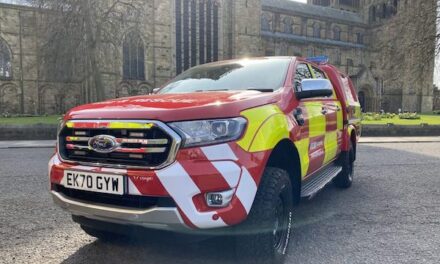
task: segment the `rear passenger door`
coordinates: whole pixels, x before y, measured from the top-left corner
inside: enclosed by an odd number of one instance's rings
[[[311,174],[321,168],[323,165],[325,157],[324,143],[326,130],[326,119],[325,114],[322,113],[323,109],[323,98],[309,98],[307,99],[302,99],[299,103],[298,108],[301,109],[303,117],[305,122],[303,126],[301,126],[300,137],[300,143],[296,146],[301,145],[303,149],[301,150],[302,174],[303,178]],[[315,78],[308,63],[300,62],[297,66],[294,81],[294,87],[295,91],[301,91],[301,81],[304,79],[310,79]]]
[[[343,119],[342,115],[341,104],[336,96],[335,90],[333,90],[333,96],[327,97],[321,99],[322,105],[322,113],[325,117],[325,132],[324,147],[325,155],[323,165],[327,164],[334,160],[341,151],[342,139]],[[315,66],[311,65],[312,74],[314,78],[321,79],[327,79],[325,73]]]

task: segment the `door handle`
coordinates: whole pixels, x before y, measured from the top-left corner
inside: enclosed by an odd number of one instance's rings
[[[303,118],[303,113],[301,108],[296,108],[293,113],[293,115],[297,122],[299,126],[303,126],[305,123],[304,116]]]

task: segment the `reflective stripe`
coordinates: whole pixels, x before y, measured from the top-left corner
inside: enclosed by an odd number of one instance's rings
[[[139,123],[119,122],[110,122],[108,126],[108,128],[113,129],[150,129],[155,126],[154,125],[153,123],[147,123],[143,124]]]
[[[238,197],[241,202],[247,213],[249,213],[249,212],[251,208],[257,191],[257,186],[254,180],[248,171],[245,167],[242,167],[242,173],[239,185],[236,192],[236,196]]]
[[[69,121],[65,123],[68,128],[99,128],[120,129],[151,129],[156,124],[152,123],[146,123],[124,122],[109,122],[105,121],[89,122],[83,122],[79,121],[73,122]]]
[[[181,210],[192,223],[195,226],[199,228],[204,228],[221,227],[226,225],[221,218],[214,220],[213,216],[217,212],[206,212],[202,213],[197,210],[191,197],[193,197],[201,192],[181,165],[177,162],[172,165],[161,170],[156,171],[156,175],[157,175],[162,184]]]
[[[339,101],[335,104],[339,107],[340,111],[337,111],[337,130],[339,130],[339,131],[343,129],[343,109],[341,103]]]
[[[131,195],[142,195],[136,186],[129,177],[127,177],[128,179],[128,193]]]
[[[248,122],[246,131],[242,138],[236,143],[245,150],[249,150],[256,134],[260,127],[264,122],[267,119],[271,116],[275,114],[284,114],[277,105],[267,105],[263,106],[245,110],[240,114],[247,118]]]
[[[299,155],[301,167],[301,176],[303,179],[306,175],[309,167],[310,160],[309,162],[309,150],[308,152],[310,142],[309,138],[306,138],[295,142],[294,144],[296,147]]]
[[[235,163],[230,161],[215,161],[217,162],[212,162],[212,165],[219,171],[231,188],[232,188],[236,187],[240,178],[241,170],[239,166]]]
[[[337,149],[338,140],[337,136],[338,132],[337,131],[333,131],[331,132],[327,132],[324,140],[325,156],[323,163],[326,164],[330,161],[336,157],[337,153]]]
[[[271,150],[283,139],[289,138],[289,126],[285,114],[276,114],[269,117],[261,126],[254,138],[249,149],[250,152],[255,152]]]
[[[206,147],[202,147],[201,149],[207,158],[212,161],[215,160],[238,160],[238,159],[228,144],[221,144],[219,145],[210,146]]]
[[[325,116],[321,113],[323,105],[322,102],[314,101],[316,102],[304,102],[304,106],[306,107],[308,115],[309,125],[309,137],[314,137],[318,136],[325,135],[326,129],[326,120]]]

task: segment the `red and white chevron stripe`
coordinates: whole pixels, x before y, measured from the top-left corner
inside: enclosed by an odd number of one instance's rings
[[[251,209],[257,190],[257,186],[263,170],[263,160],[270,154],[265,152],[255,153],[247,153],[234,143],[224,144],[197,148],[183,149],[179,151],[176,161],[171,165],[160,170],[151,171],[128,169],[130,170],[84,166],[62,163],[56,155],[51,159],[52,168],[50,168],[51,182],[59,184],[63,179],[63,169],[119,174],[128,176],[128,194],[133,195],[168,196],[173,198],[186,224],[190,227],[203,229],[221,227],[236,224],[244,220]],[[224,208],[208,208],[203,195],[208,192],[229,190],[234,189],[234,194],[230,205]]]

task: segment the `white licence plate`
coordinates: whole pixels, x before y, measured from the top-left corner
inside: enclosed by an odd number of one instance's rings
[[[122,195],[124,194],[124,177],[120,175],[116,175],[93,173],[87,172],[73,171],[65,170],[63,179],[61,183],[64,187],[73,189],[104,193]]]

